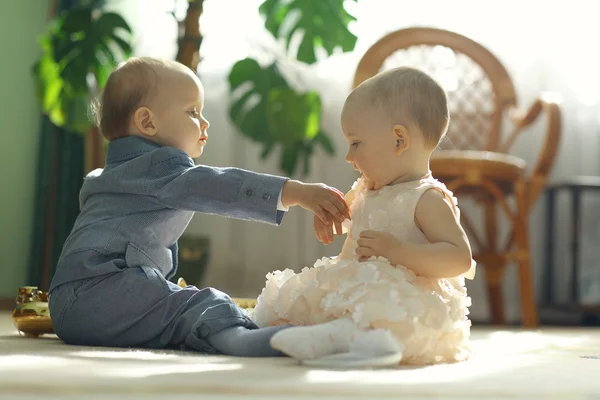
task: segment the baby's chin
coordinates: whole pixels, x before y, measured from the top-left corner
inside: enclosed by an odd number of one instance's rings
[[[382,188],[383,187],[394,184],[394,180],[390,181],[375,179],[371,179],[369,178],[365,175],[361,173],[361,178],[363,179],[365,187],[369,190],[378,190]]]
[[[380,188],[381,186],[378,187],[378,184],[373,180],[369,178],[363,173],[361,173],[361,179],[362,179],[364,183],[366,188],[369,190],[374,190]]]
[[[200,157],[203,153],[203,149],[199,149],[201,150],[189,151],[185,151],[188,156],[193,159],[196,159]]]

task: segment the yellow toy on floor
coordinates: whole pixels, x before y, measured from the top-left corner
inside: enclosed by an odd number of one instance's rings
[[[44,292],[33,286],[26,286],[18,289],[18,293],[16,297],[16,306],[12,314],[13,322],[18,331],[26,337],[30,337],[35,338],[45,334],[54,334],[48,306],[48,293]],[[256,304],[256,299],[242,298],[233,298],[234,302],[241,308],[247,311],[252,310]],[[179,278],[177,284],[181,287],[186,287],[187,283],[183,278]]]
[[[50,334],[54,333],[48,307],[48,294],[41,291],[35,286],[27,286],[19,288],[16,300],[16,307],[13,311],[12,316],[13,322],[18,331],[22,333],[27,337],[37,337],[44,334]]]

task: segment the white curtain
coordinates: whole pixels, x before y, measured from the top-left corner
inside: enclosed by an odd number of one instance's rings
[[[537,96],[551,91],[562,98],[563,136],[559,157],[552,174],[552,181],[583,174],[594,175],[599,173],[600,63],[595,47],[600,31],[594,2],[583,0],[529,1],[423,0],[419,2],[400,0],[359,0],[346,6],[359,20],[350,27],[358,37],[355,52],[348,54],[338,54],[311,66],[290,64],[298,86],[321,91],[324,107],[322,125],[335,140],[336,156],[331,158],[319,152],[313,159],[309,181],[327,183],[346,191],[357,176],[343,160],[346,145],[340,131],[339,117],[342,104],[349,91],[357,63],[368,47],[385,34],[398,29],[415,26],[439,27],[461,33],[483,44],[503,62],[513,79],[518,92],[520,105],[526,108]],[[211,123],[209,144],[200,162],[216,166],[235,166],[279,175],[276,156],[263,163],[259,158],[259,147],[242,137],[228,120],[228,91],[227,76],[233,63],[249,55],[263,62],[270,62],[273,53],[284,54],[282,48],[265,30],[258,12],[259,0],[206,0],[200,24],[204,39],[199,73],[206,89],[205,114]],[[221,289],[235,296],[257,296],[268,271],[286,268],[299,269],[314,262],[319,257],[338,254],[342,239],[326,247],[319,244],[312,233],[312,216],[302,210],[291,210],[281,227],[229,220],[213,216],[196,215],[187,232],[191,234],[209,234],[212,239],[211,264],[204,283]],[[114,0],[112,6],[122,11],[135,29],[136,54],[174,58],[176,51],[177,25],[171,11],[181,20],[188,2],[181,0]],[[586,199],[586,216],[583,227],[582,262],[592,265],[599,255],[595,248],[600,236],[598,202],[593,196]],[[538,294],[541,288],[543,246],[542,235],[545,229],[543,202],[539,201],[531,217],[531,239]],[[533,163],[544,131],[540,122],[517,143],[513,153]],[[487,308],[482,273],[468,286],[473,299],[472,316],[479,321],[487,317]],[[512,321],[519,317],[518,292],[514,268],[509,268],[506,287],[507,313]],[[560,243],[557,264],[565,272],[570,267],[566,251],[568,236],[568,216],[560,215],[558,226]],[[568,286],[562,282],[554,288],[562,299],[566,296]],[[599,267],[589,270],[600,283]],[[463,202],[466,213],[473,205]]]

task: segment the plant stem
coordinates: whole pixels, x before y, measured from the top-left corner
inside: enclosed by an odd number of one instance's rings
[[[203,38],[200,32],[199,20],[203,10],[203,4],[204,0],[188,0],[188,7],[186,16],[183,22],[184,28],[183,36],[179,40],[179,46],[176,60],[187,66],[194,71],[196,71],[200,60],[200,53],[199,51]]]

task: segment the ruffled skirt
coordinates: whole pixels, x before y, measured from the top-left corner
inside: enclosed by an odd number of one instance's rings
[[[312,268],[305,267],[299,274],[289,269],[267,274],[266,284],[257,300],[257,305],[250,317],[261,327],[290,323],[297,326],[318,324],[341,318],[349,318],[360,328],[367,330],[388,330],[404,349],[402,363],[413,364],[426,364],[461,361],[470,355],[468,340],[470,333],[470,322],[467,317],[470,304],[464,285],[464,278],[434,280],[416,276],[413,272],[401,266],[392,267],[384,257],[362,262],[340,259],[323,258],[317,261]]]

